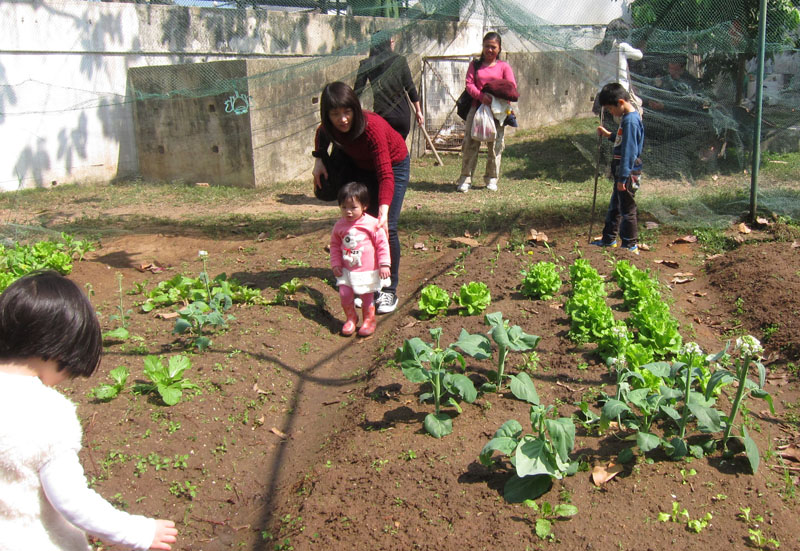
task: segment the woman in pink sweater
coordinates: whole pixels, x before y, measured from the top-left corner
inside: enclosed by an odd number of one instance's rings
[[[380,290],[382,286],[389,283],[391,260],[386,233],[376,218],[366,213],[370,200],[367,186],[358,182],[350,182],[339,189],[338,200],[342,215],[335,225],[331,235],[330,246],[331,267],[337,279],[342,307],[346,315],[346,321],[341,331],[343,335],[348,336],[354,334],[358,319],[354,299],[357,294],[362,300],[363,323],[358,331],[359,336],[368,336],[374,333],[376,326],[373,293]]]
[[[473,104],[465,121],[465,135],[462,147],[462,167],[456,190],[460,192],[467,192],[471,186],[481,141],[473,140],[471,136],[472,124],[479,104],[492,105],[492,96],[483,92],[483,86],[492,81],[502,79],[510,81],[516,89],[516,81],[510,65],[498,58],[502,50],[502,40],[497,32],[489,32],[484,37],[481,57],[471,63],[466,76],[466,90],[473,99]],[[504,146],[504,127],[496,124],[497,135],[493,142],[487,142],[488,148],[487,162],[484,177],[486,188],[491,191],[496,191],[499,175],[501,156]]]

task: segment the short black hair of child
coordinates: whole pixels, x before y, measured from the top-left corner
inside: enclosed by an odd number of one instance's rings
[[[598,101],[601,106],[614,106],[618,105],[620,99],[627,101],[630,101],[630,95],[626,89],[620,83],[614,82],[605,85],[599,93]]]
[[[57,371],[66,370],[70,377],[82,376],[88,377],[97,369],[102,353],[102,336],[94,307],[78,285],[55,271],[37,271],[22,277],[10,285],[0,296],[0,358],[7,359],[38,358],[57,361]]]
[[[367,187],[362,182],[350,182],[341,187],[338,193],[337,199],[340,206],[350,199],[356,199],[365,212],[369,206],[369,192]]]

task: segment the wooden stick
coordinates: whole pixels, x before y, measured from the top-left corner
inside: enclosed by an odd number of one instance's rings
[[[434,154],[439,165],[443,167],[443,163],[431,139],[424,126],[419,126],[425,137],[428,144],[431,148]],[[415,107],[409,96],[407,91],[404,90],[404,93],[409,104],[415,112]]]

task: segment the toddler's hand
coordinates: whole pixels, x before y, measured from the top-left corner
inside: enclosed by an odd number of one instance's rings
[[[611,132],[602,126],[598,126],[597,129],[598,136],[605,137],[607,138],[611,136]]]
[[[625,181],[621,181],[617,182],[617,190],[620,191],[625,191],[626,189],[626,185]]]
[[[390,267],[385,266],[381,266],[379,270],[379,274],[381,278],[382,279],[386,279],[391,277],[391,272]]]
[[[338,278],[339,276],[340,278],[343,272],[343,271],[341,267],[334,267],[333,270],[334,276]]]
[[[168,545],[176,542],[177,530],[173,521],[168,520],[156,519],[156,532],[150,549],[166,551],[170,551],[172,546]]]

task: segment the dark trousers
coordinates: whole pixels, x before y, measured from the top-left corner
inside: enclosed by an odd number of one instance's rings
[[[619,234],[623,247],[630,247],[638,243],[638,214],[635,199],[635,191],[629,191],[630,181],[626,183],[626,189],[622,191],[618,190],[615,182],[613,185],[613,189],[605,220],[603,232],[603,241],[607,243],[613,242]]]

